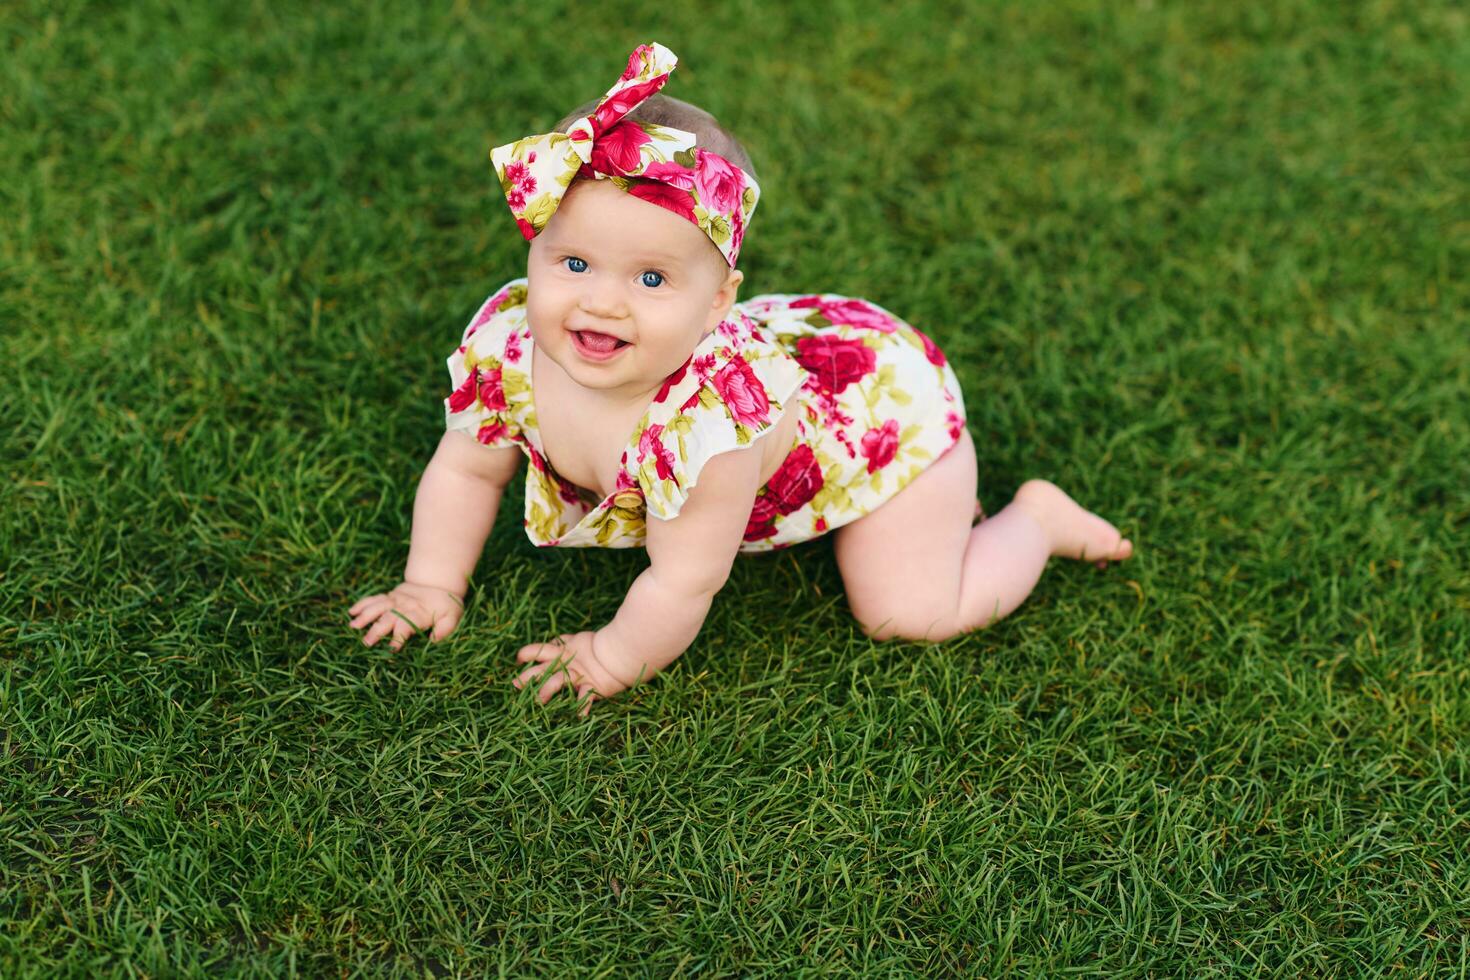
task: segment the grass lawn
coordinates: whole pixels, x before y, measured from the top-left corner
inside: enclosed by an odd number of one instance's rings
[[[0,11],[0,757],[0,976],[277,976],[832,974],[1459,974],[1470,962],[1470,146],[1470,14],[1455,2],[1102,3],[723,4],[652,9],[648,20],[567,3],[291,4],[19,2]],[[489,146],[536,132],[612,83],[634,43],[659,39],[683,59],[667,91],[715,111],[750,147],[765,194],[743,253],[744,293],[829,291],[870,298],[934,335],[956,364],[981,458],[979,495],[993,511],[1029,476],[1050,477],[1135,539],[1138,557],[1119,567],[1053,563],[1031,599],[997,627],[940,645],[871,644],[850,620],[829,541],[739,562],[696,644],[667,674],[576,721],[569,701],[544,709],[509,685],[519,644],[605,623],[644,561],[641,552],[535,550],[520,529],[521,490],[508,494],[458,632],[445,644],[363,649],[347,625],[350,602],[399,581],[417,478],[442,430],[447,357],[479,301],[524,268],[525,251],[488,165]]]

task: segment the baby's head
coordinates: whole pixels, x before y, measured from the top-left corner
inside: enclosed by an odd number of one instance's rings
[[[666,210],[619,189],[606,179],[575,182],[547,227],[531,242],[527,266],[527,314],[534,342],[583,387],[622,393],[632,401],[657,388],[724,319],[734,301],[744,274],[727,266],[719,252],[695,226]]]
[[[638,398],[676,370],[728,314],[743,279],[707,233],[668,202],[655,203],[664,193],[689,195],[655,181],[619,181],[580,176],[573,180],[551,218],[532,240],[529,253],[527,314],[535,343],[582,386]],[[654,94],[623,118],[691,132],[696,138],[696,152],[709,150],[753,176],[753,167],[745,150],[710,114],[686,102]],[[595,99],[558,122],[555,130],[562,133],[597,106]]]
[[[750,157],[738,140],[707,111],[688,102],[657,93],[650,96],[621,118],[626,121],[651,124],[684,131],[695,135],[697,154],[714,153],[754,178],[755,172]],[[627,194],[666,210],[677,211],[688,207],[687,196],[670,193],[673,189],[657,182],[634,180],[624,188]],[[683,237],[690,241],[690,261],[698,263],[708,260],[722,276],[728,275],[734,266],[707,235],[697,234]],[[593,99],[564,116],[553,128],[558,132],[565,132],[599,105],[600,99]],[[572,181],[567,193],[569,199],[577,189],[589,184],[607,183],[588,176],[579,175]],[[630,243],[638,241],[637,227],[627,228]],[[601,151],[595,147],[593,151],[594,161]],[[553,214],[551,225],[557,220]]]

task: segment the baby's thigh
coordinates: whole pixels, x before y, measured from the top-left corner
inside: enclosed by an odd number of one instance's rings
[[[963,560],[975,511],[977,465],[972,438],[965,432],[958,443],[879,508],[836,532],[835,552],[852,612],[869,632],[892,620],[951,614],[957,603]]]

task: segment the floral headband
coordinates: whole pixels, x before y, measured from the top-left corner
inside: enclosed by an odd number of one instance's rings
[[[543,231],[576,176],[609,179],[633,196],[665,208],[695,224],[713,242],[733,269],[760,191],[754,177],[723,157],[696,145],[694,133],[624,118],[665,84],[678,59],[667,47],[654,43],[637,46],[618,82],[604,95],[590,115],[574,121],[566,131],[527,137],[491,150],[492,161],[511,210],[526,241]]]

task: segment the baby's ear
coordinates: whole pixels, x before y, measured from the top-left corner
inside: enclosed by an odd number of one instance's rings
[[[714,298],[713,309],[720,314],[721,319],[728,313],[730,308],[734,303],[738,294],[738,290],[743,281],[743,272],[736,269],[729,269]]]

